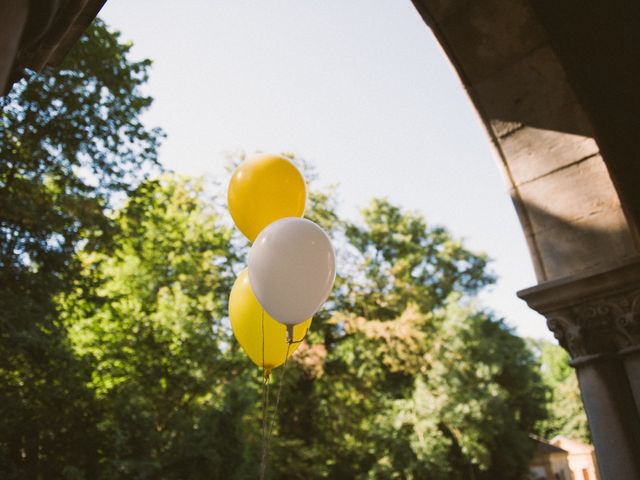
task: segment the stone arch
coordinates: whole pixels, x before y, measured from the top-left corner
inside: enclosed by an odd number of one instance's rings
[[[640,95],[636,86],[640,78],[640,3],[618,0],[609,2],[533,0],[413,0],[414,5],[435,35],[452,64],[477,111],[491,141],[526,238],[539,284],[518,294],[548,319],[548,326],[572,356],[572,364],[576,367],[603,479],[640,479],[640,413],[640,314],[637,309],[640,286],[640,174],[640,157],[634,144],[640,136]]]

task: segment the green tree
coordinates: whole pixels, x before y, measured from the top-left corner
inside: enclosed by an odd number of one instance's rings
[[[367,318],[385,320],[399,317],[411,301],[416,304],[422,312],[429,312],[443,305],[449,295],[454,292],[473,294],[483,287],[493,282],[493,278],[487,271],[487,260],[485,256],[472,253],[440,226],[429,227],[420,215],[404,211],[384,199],[373,199],[369,207],[362,211],[363,225],[348,224],[345,233],[356,257],[352,262],[355,268],[350,274],[340,299],[340,305],[342,309]]]
[[[534,367],[533,357],[522,340],[515,335],[500,321],[487,314],[452,302],[432,320],[439,326],[427,350],[422,376],[417,374],[412,397],[393,402],[394,414],[387,423],[386,438],[395,430],[404,429],[407,435],[388,450],[392,453],[400,447],[402,455],[386,455],[397,460],[389,466],[378,465],[381,479],[395,472],[403,472],[402,478],[466,479],[521,478],[527,468],[532,448],[528,433],[544,411],[543,399],[544,392]]]
[[[250,399],[253,406],[257,400],[250,384],[244,396],[238,393],[247,365],[238,363],[235,344],[230,343],[230,330],[222,321],[226,313],[228,296],[234,277],[235,253],[230,249],[231,229],[222,226],[213,202],[204,200],[202,182],[166,175],[158,180],[143,183],[116,216],[115,248],[107,253],[82,252],[83,273],[73,292],[60,301],[64,320],[74,352],[92,367],[90,386],[100,403],[103,414],[98,428],[108,444],[101,453],[102,467],[99,478],[109,479],[124,478],[231,478],[242,465],[236,457],[242,450],[242,405]],[[236,377],[236,386],[229,386],[230,379]]]
[[[132,61],[129,54],[130,46],[124,43],[100,21],[96,21],[87,31],[59,69],[47,69],[41,74],[31,72],[0,101],[0,396],[0,471],[3,478],[41,478],[45,475],[73,477],[79,469],[90,472],[97,468],[99,439],[94,433],[99,413],[93,392],[86,387],[85,380],[91,373],[89,367],[75,358],[69,347],[64,329],[58,321],[54,298],[69,288],[78,270],[75,252],[81,247],[87,250],[108,248],[113,228],[108,212],[114,200],[127,195],[144,176],[156,168],[156,152],[161,132],[144,128],[139,116],[151,103],[151,98],[141,93],[140,87],[146,82],[150,61]]]
[[[337,292],[314,322],[313,330],[286,370],[276,369],[274,389],[284,383],[271,449],[269,478],[469,478],[517,478],[526,466],[531,446],[527,435],[541,414],[542,395],[531,354],[501,321],[472,307],[468,298],[492,278],[479,268],[472,275],[462,267],[484,261],[453,240],[444,230],[437,227],[439,246],[427,261],[447,269],[449,286],[437,300],[417,302],[425,291],[421,278],[407,275],[389,281],[388,296],[379,295],[363,273],[363,278],[341,276]],[[107,252],[81,251],[82,273],[72,292],[61,297],[60,303],[73,351],[92,371],[88,384],[100,407],[99,436],[103,441],[97,478],[256,478],[260,445],[259,371],[239,352],[225,321],[227,294],[246,250],[232,241],[232,231],[225,226],[215,199],[207,198],[200,182],[167,176],[141,185],[116,216],[115,248]],[[313,193],[309,217],[330,222],[350,272],[381,257],[386,268],[392,268],[397,258],[375,254],[376,244],[369,241],[365,256],[343,232],[357,228],[336,216],[331,194]],[[396,211],[397,215],[365,216],[373,227],[388,220],[401,232],[404,224],[421,222],[422,230],[401,240],[425,245],[432,230],[416,215],[409,215],[380,199],[371,205],[380,212]],[[345,292],[362,284],[370,298],[371,312],[382,312],[381,318],[361,316],[363,302]],[[408,249],[396,236],[398,253]],[[370,235],[366,226],[357,230],[361,236]],[[376,299],[387,301],[382,309]],[[389,319],[389,311],[401,312]]]
[[[549,439],[557,435],[562,435],[587,442],[591,441],[589,428],[581,397],[576,375],[574,370],[569,364],[569,354],[561,347],[546,340],[535,340],[533,345],[538,354],[542,369],[542,377],[545,384],[548,388],[547,402],[549,417],[540,423],[538,427],[540,436]]]
[[[260,372],[241,354],[225,319],[229,291],[247,251],[246,242],[238,241],[221,214],[220,195],[210,197],[202,182],[170,175],[146,179],[156,166],[156,150],[162,133],[144,128],[139,117],[152,100],[139,91],[147,77],[150,61],[134,62],[116,35],[98,21],[85,35],[60,70],[34,74],[14,88],[2,105],[0,184],[0,322],[0,472],[4,478],[142,479],[255,478],[258,469],[260,440]],[[339,218],[333,192],[311,189],[308,216],[328,230],[340,248],[340,272],[332,298],[314,320],[313,330],[286,370],[278,369],[274,386],[284,385],[273,438],[270,478],[478,478],[520,478],[531,446],[526,437],[540,417],[543,391],[529,350],[502,322],[475,308],[470,300],[478,290],[493,281],[484,256],[471,252],[441,227],[430,227],[422,217],[377,198],[363,213],[361,224]]]
[[[289,374],[274,445],[273,478],[418,478],[435,479],[492,478],[519,479],[526,469],[532,445],[528,436],[544,413],[544,394],[534,357],[523,341],[490,314],[473,308],[469,301],[476,291],[493,280],[486,270],[486,258],[468,251],[442,227],[429,227],[420,215],[408,213],[380,198],[363,211],[363,225],[345,223],[341,278],[325,313],[317,316],[309,342],[294,358],[298,368]]]

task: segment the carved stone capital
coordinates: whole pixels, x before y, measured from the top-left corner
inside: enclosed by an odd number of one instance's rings
[[[640,348],[640,259],[636,258],[631,261],[592,273],[552,282],[545,283],[518,293],[532,308],[544,315],[547,319],[547,325],[561,345],[568,351],[574,360],[600,355],[615,354]]]
[[[635,291],[632,295],[628,297],[629,308],[619,315],[616,319],[616,329],[618,333],[618,343],[621,349],[629,349],[635,347],[640,347],[640,291]]]
[[[640,289],[618,295],[600,298],[547,314],[547,325],[561,345],[575,358],[607,353],[615,353],[621,350],[640,345]]]

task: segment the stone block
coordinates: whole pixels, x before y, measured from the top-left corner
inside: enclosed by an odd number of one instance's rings
[[[520,129],[524,127],[523,123],[518,122],[508,121],[497,119],[492,119],[490,123],[491,128],[497,138],[501,138],[505,136],[509,135]]]
[[[597,155],[582,162],[557,171],[520,186],[518,190],[531,219],[533,232],[538,233],[550,228],[555,228],[560,224],[565,224],[573,222],[577,219],[590,216],[602,211],[608,211],[620,209],[620,203],[601,156]]]
[[[506,2],[502,0],[485,0],[470,3],[467,8],[461,9],[450,15],[438,24],[439,31],[444,38],[447,48],[451,50],[453,62],[463,67],[463,75],[471,84],[493,75],[499,70],[507,66],[544,43],[547,39],[545,34],[527,3],[522,0],[514,0]]]
[[[526,183],[598,153],[599,149],[594,139],[587,137],[550,130],[546,130],[525,126],[498,140],[506,160],[513,181],[516,186]]]
[[[612,261],[636,255],[632,240],[626,227],[624,216],[621,210],[615,211],[603,211],[568,224],[536,234],[535,239],[540,256],[540,260],[547,280],[553,280],[575,274],[605,265]]]
[[[541,280],[550,280],[573,274],[619,258],[637,254],[634,243],[616,193],[601,157],[597,155],[581,162],[553,172],[517,187],[517,192],[512,192],[512,196],[518,195],[520,205],[517,211],[529,242],[533,257],[538,256],[541,268],[537,270]]]
[[[593,129],[583,110],[580,106],[573,91],[567,81],[564,71],[550,48],[545,46],[528,54],[495,75],[469,87],[470,92],[484,117],[492,125],[495,135],[499,137],[508,134],[514,123],[545,130],[551,130],[589,137],[593,137]]]

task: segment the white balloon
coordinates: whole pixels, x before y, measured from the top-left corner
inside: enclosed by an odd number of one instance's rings
[[[335,280],[335,253],[329,237],[318,225],[304,218],[287,217],[276,221],[264,228],[251,247],[248,265],[250,285],[258,301],[269,315],[281,323],[288,325],[295,325],[304,321],[313,315],[327,299]]]

